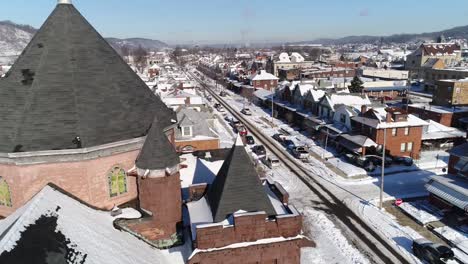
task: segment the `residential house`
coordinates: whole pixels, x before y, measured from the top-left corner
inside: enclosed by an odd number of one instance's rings
[[[303,100],[304,108],[305,109],[310,109],[311,113],[315,115],[319,114],[318,113],[318,104],[321,99],[325,96],[325,92],[324,90],[314,89],[309,89],[306,94]]]
[[[260,73],[255,74],[252,78],[251,83],[252,86],[256,89],[261,89],[272,90],[276,88],[278,84],[279,79],[275,76],[271,74],[266,72],[265,70],[261,70]]]
[[[304,108],[304,102],[306,94],[312,89],[315,87],[311,84],[306,84],[298,83],[294,88],[292,95],[292,103],[296,105],[300,108]]]
[[[336,94],[327,94],[319,101],[318,106],[318,116],[323,117],[321,118],[332,120],[337,107],[340,105],[344,105],[353,106],[360,110],[362,105],[371,105],[371,101],[369,99],[367,95],[339,93],[338,93]]]
[[[393,156],[410,156],[415,159],[419,159],[420,155],[423,129],[428,123],[421,119],[409,113],[402,109],[393,107],[384,108],[380,107],[378,108],[372,108],[368,110],[363,108],[360,115],[351,118],[353,123],[352,126],[358,133],[369,137],[378,144],[383,146],[385,140],[385,147],[387,153]]]
[[[183,153],[197,151],[219,149],[220,145],[220,140],[216,130],[215,122],[218,122],[211,113],[202,111],[197,111],[193,109],[185,107],[180,107],[177,111],[178,125],[179,129],[175,132],[175,142],[176,150]]]

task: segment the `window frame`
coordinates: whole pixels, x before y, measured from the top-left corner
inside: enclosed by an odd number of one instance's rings
[[[182,126],[181,128],[181,132],[183,137],[192,137],[193,135],[193,131],[192,126]],[[187,132],[187,129],[189,133],[188,134],[184,133]]]
[[[413,150],[414,145],[413,142],[410,142],[406,143],[406,151],[408,152],[412,152]]]
[[[6,191],[5,195],[6,193],[5,197],[0,196],[0,206],[11,207],[13,207],[12,199],[12,195],[11,190],[8,183],[5,178],[1,177],[0,178],[0,191],[4,188],[5,192]],[[0,193],[2,193],[1,191]]]
[[[128,193],[128,178],[126,172],[123,168],[122,166],[116,165],[110,170],[109,171],[107,177],[108,177],[109,197],[114,198],[120,196],[126,193]],[[115,172],[120,173],[118,174],[114,174]]]
[[[397,128],[392,128],[392,136],[397,136]]]
[[[410,131],[410,127],[405,127],[404,130],[404,135],[407,136],[408,136]]]
[[[406,143],[401,143],[400,146],[400,152],[402,153],[406,152]]]

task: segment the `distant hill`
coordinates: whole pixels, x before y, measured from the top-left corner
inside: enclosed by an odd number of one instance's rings
[[[113,38],[106,38],[107,41],[118,51],[120,51],[122,47],[126,46],[131,50],[138,48],[140,46],[145,49],[149,51],[154,51],[159,50],[159,49],[168,47],[168,44],[158,40],[147,39],[143,38],[129,38],[125,39]]]
[[[0,21],[0,63],[11,63],[24,49],[37,30],[29,25],[23,25],[8,21]],[[119,38],[107,38],[107,40],[119,53],[123,45],[128,46],[130,50],[137,48],[140,46],[149,51],[154,51],[168,46],[167,44],[158,40],[139,38],[117,39]]]
[[[468,39],[468,25],[467,25],[441,31],[417,34],[398,34],[387,36],[370,36],[366,35],[358,36],[349,36],[341,38],[335,39],[318,39],[309,41],[296,42],[292,44],[318,44],[331,45],[354,44],[373,43],[377,43],[382,40],[386,43],[413,43],[427,41],[432,41],[436,40],[439,36],[443,35],[447,38],[459,38]]]

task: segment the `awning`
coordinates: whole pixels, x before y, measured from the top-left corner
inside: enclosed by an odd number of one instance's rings
[[[457,185],[457,181],[453,177],[449,178],[446,176],[444,177],[436,176],[431,178],[431,179],[425,186],[428,191],[434,195],[463,210],[468,213],[468,196],[466,193],[467,189],[466,188],[466,183],[461,186]],[[461,178],[457,180],[462,181]],[[462,191],[464,188],[465,192]]]

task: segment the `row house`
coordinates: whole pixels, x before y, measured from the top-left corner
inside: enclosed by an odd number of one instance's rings
[[[318,104],[318,115],[324,119],[329,119],[329,120],[333,119],[336,110],[338,106],[342,105],[355,106],[358,110],[363,105],[371,105],[371,101],[369,99],[367,95],[354,94],[340,93],[335,94],[327,94],[321,98]]]
[[[453,218],[455,225],[464,225],[468,224],[468,147],[468,143],[465,143],[454,148],[449,151],[450,155],[448,167],[448,174],[441,176],[433,176],[428,182],[425,187],[429,193],[429,202],[442,209],[448,214],[456,217]]]
[[[363,107],[359,116],[352,117],[353,127],[359,134],[367,136],[380,145],[386,144],[386,152],[393,156],[409,156],[415,159],[420,159],[421,143],[423,131],[423,127],[428,125],[428,123],[402,109],[393,107],[383,108],[381,107],[368,109]]]

